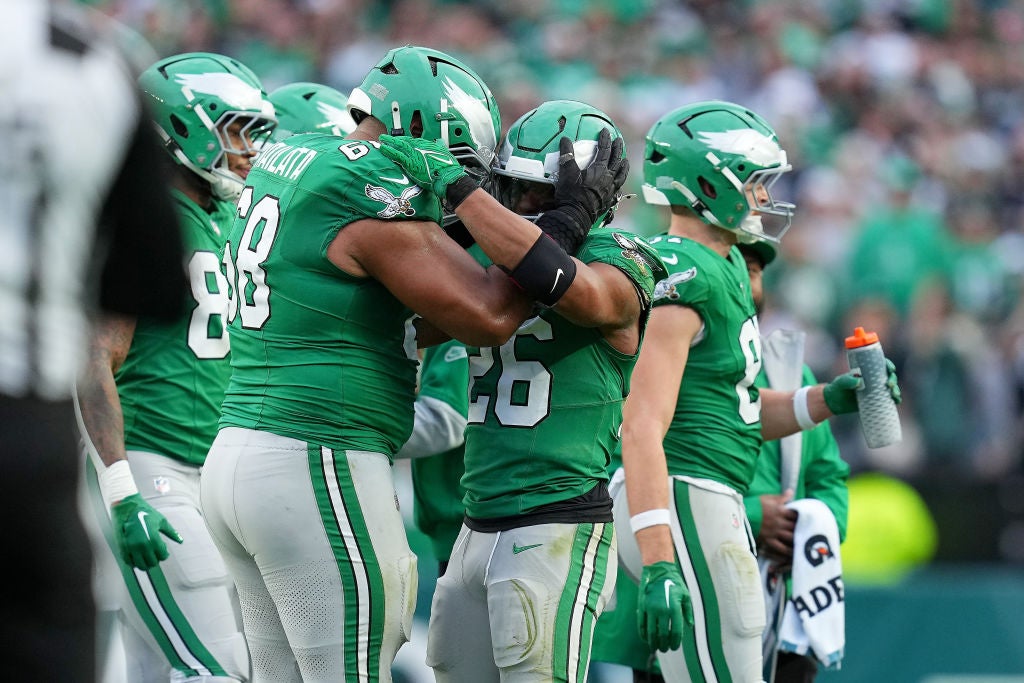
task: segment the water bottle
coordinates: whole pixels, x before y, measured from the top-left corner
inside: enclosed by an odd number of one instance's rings
[[[862,386],[856,392],[862,431],[868,448],[879,448],[900,442],[902,437],[901,426],[896,406],[887,386],[888,374],[885,356],[877,335],[872,332],[865,332],[864,327],[857,327],[853,336],[847,337],[845,342],[850,370],[862,378]]]

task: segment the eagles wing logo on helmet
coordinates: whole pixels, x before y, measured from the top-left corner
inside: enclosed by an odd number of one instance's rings
[[[237,76],[230,73],[201,73],[197,74],[180,74],[176,76],[176,80],[182,87],[183,92],[192,100],[192,93],[200,93],[212,95],[222,100],[230,106],[238,109],[259,111],[262,107],[263,95],[260,90],[246,83]]]
[[[466,92],[450,78],[446,78],[444,84],[444,93],[447,98],[457,110],[461,113],[469,127],[470,136],[480,151],[486,156],[493,154],[497,147],[496,133],[490,112],[484,102]]]
[[[410,199],[420,194],[423,190],[417,185],[412,185],[406,189],[397,197],[385,188],[368,184],[365,187],[365,193],[368,198],[385,203],[386,207],[376,214],[381,218],[389,218],[399,215],[412,216],[416,213],[415,209],[411,204]]]
[[[346,109],[343,109],[324,102],[317,102],[317,109],[326,122],[330,122],[336,130],[335,134],[343,135],[355,129],[355,124]]]
[[[785,155],[776,141],[760,132],[752,129],[735,129],[720,132],[708,131],[699,132],[699,139],[710,148],[725,153],[742,155],[757,165],[764,167],[786,162]]]

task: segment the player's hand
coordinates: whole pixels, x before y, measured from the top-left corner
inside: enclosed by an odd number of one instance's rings
[[[591,224],[612,207],[628,173],[629,164],[627,159],[622,158],[623,141],[620,137],[612,141],[610,129],[605,128],[600,132],[594,160],[584,169],[580,169],[575,158],[573,141],[566,136],[560,139],[559,173],[555,185],[555,197],[560,203],[567,202],[576,204],[586,211]]]
[[[639,589],[638,614],[638,624],[640,636],[651,647],[662,652],[680,648],[683,632],[683,620],[692,627],[693,623],[693,614],[690,595],[677,565],[673,562],[663,561],[643,566]]]
[[[381,153],[398,165],[412,180],[425,189],[431,191],[442,200],[446,199],[448,186],[468,175],[443,142],[407,136],[394,136],[382,134],[379,139]]]
[[[824,387],[823,394],[826,405],[833,414],[837,415],[858,412],[857,396],[856,392],[862,385],[863,381],[859,375],[850,372],[838,376]],[[886,385],[894,402],[898,405],[902,399],[894,364],[891,360],[886,359],[887,377]]]
[[[774,568],[779,571],[788,571],[792,564],[793,548],[793,540],[798,513],[785,505],[793,498],[791,490],[779,495],[760,495],[762,519],[757,540],[761,553],[774,564]]]
[[[156,566],[169,555],[166,545],[161,537],[163,535],[180,544],[184,540],[163,515],[136,493],[128,496],[111,506],[114,537],[122,558],[127,563],[139,569],[147,570]]]
[[[548,220],[538,220],[537,225],[557,242],[569,254],[575,253],[599,218],[610,213],[618,199],[618,193],[628,174],[629,164],[627,159],[622,158],[623,143],[620,137],[612,141],[609,129],[604,128],[599,135],[597,150],[591,164],[584,169],[580,169],[576,161],[572,139],[565,137],[561,138],[559,150],[558,177],[555,182],[554,194],[557,203]]]

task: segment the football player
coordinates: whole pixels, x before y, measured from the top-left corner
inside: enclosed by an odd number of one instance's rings
[[[506,343],[469,347],[471,384],[465,444],[465,519],[444,575],[438,580],[431,609],[426,658],[439,682],[475,682],[484,680],[574,681],[586,678],[594,621],[601,613],[614,587],[617,561],[606,467],[617,438],[623,399],[629,390],[629,378],[643,335],[655,283],[665,273],[656,253],[637,236],[602,225],[610,215],[603,211],[584,240],[553,232],[565,252],[575,255],[564,274],[576,273],[562,297],[537,309]],[[494,191],[502,204],[539,223],[559,205],[560,183],[620,156],[623,138],[614,124],[602,111],[578,101],[550,101],[524,115],[510,127],[498,157]],[[623,176],[629,171],[624,161],[617,170]]]
[[[761,343],[746,263],[736,247],[737,241],[779,240],[789,225],[794,207],[773,197],[773,184],[791,168],[772,128],[751,110],[732,103],[713,101],[688,105],[669,112],[656,122],[645,139],[643,193],[647,202],[671,207],[669,231],[650,239],[670,272],[658,286],[648,331],[634,374],[634,389],[624,407],[622,441],[625,487],[615,480],[615,518],[625,530],[619,542],[623,565],[639,583],[638,623],[641,636],[656,650],[665,681],[761,681],[762,671],[761,637],[765,624],[765,610],[751,535],[741,496],[750,483],[762,441],[811,428],[832,415],[856,411],[859,377],[845,373],[829,383],[787,392],[756,388],[754,383],[761,366]],[[899,395],[894,373],[888,383],[895,399]]]
[[[318,132],[339,136],[344,136],[352,132],[357,126],[347,110],[348,98],[340,92],[328,86],[310,82],[297,82],[282,86],[271,92],[268,97],[274,105],[278,123],[273,132],[273,141],[279,141],[295,133]]]
[[[216,432],[220,406],[230,370],[226,321],[230,291],[220,265],[237,198],[254,157],[275,123],[273,108],[254,73],[232,58],[210,53],[185,53],[159,60],[143,72],[138,81],[170,161],[172,190],[186,248],[186,264],[191,290],[186,313],[172,324],[161,324],[145,317],[105,317],[97,327],[84,379],[78,384],[81,416],[91,455],[88,472],[127,593],[122,609],[130,627],[124,632],[129,681],[223,681],[248,679],[249,664],[232,584],[204,523],[199,504],[199,473]]]
[[[416,557],[410,552],[394,491],[391,462],[412,428],[417,358],[414,319],[421,315],[436,334],[484,345],[504,342],[531,312],[534,298],[554,304],[572,282],[570,257],[541,231],[544,227],[584,235],[617,192],[616,160],[607,155],[593,176],[567,178],[548,225],[536,225],[509,211],[479,188],[494,158],[501,120],[488,86],[468,67],[448,54],[413,45],[390,50],[349,96],[348,108],[358,126],[346,139],[314,133],[294,135],[263,149],[240,197],[225,256],[229,282],[235,283],[230,319],[233,370],[223,405],[220,427],[204,468],[201,495],[206,519],[238,587],[256,682],[391,680],[390,667],[398,649],[409,637],[416,592]],[[447,212],[456,214],[497,266],[484,268],[442,230],[442,199]],[[416,171],[405,172],[381,152],[388,138],[418,144]]]

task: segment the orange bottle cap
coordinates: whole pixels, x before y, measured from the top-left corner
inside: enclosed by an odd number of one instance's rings
[[[847,349],[862,347],[879,341],[878,335],[873,332],[866,332],[863,327],[856,327],[853,336],[845,338],[845,345]]]

